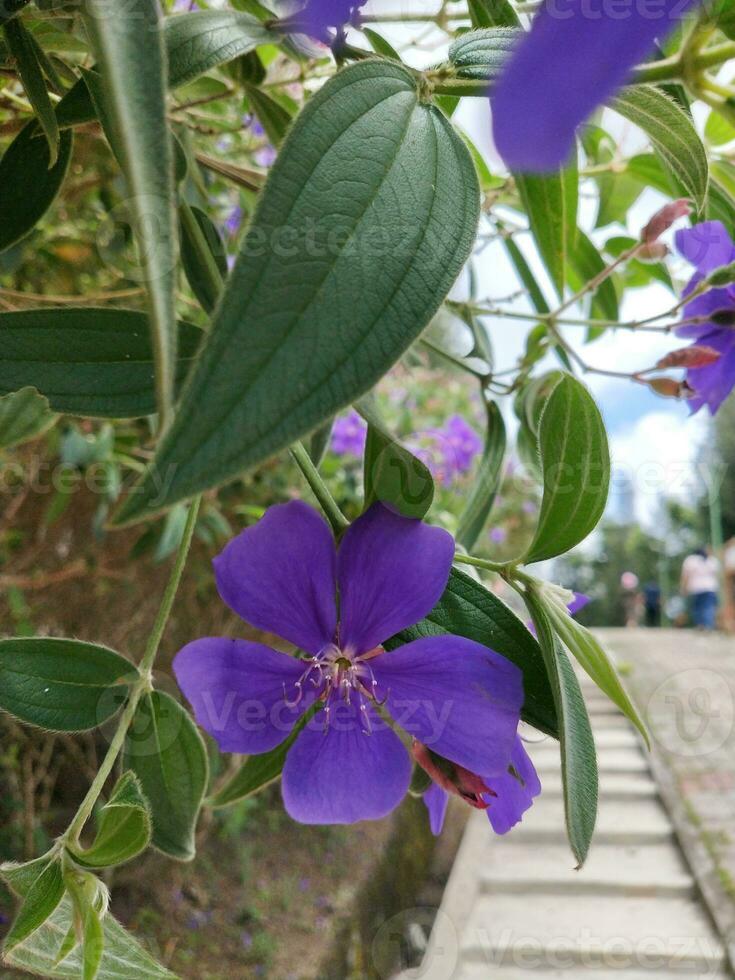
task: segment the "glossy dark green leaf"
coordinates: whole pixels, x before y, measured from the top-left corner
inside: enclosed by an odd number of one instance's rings
[[[518,40],[521,33],[519,30],[505,27],[492,28],[473,31],[460,35],[451,45],[448,53],[449,61],[454,67],[458,77],[463,78],[494,81],[498,78],[503,67]]]
[[[39,132],[36,121],[32,120],[18,134],[6,150],[0,162],[0,252],[22,239],[38,222],[50,208],[57,196],[65,178],[71,156],[73,139],[70,132],[61,133],[56,163],[50,167],[49,144]]]
[[[49,163],[52,168],[58,159],[60,136],[58,122],[47,89],[43,69],[39,61],[35,42],[20,18],[14,18],[4,25],[3,31],[27,97],[32,106],[42,130],[48,142],[49,154]]]
[[[200,235],[217,269],[217,276],[208,275],[200,260],[197,244],[187,221],[182,214],[180,222],[180,237],[181,261],[188,282],[194,294],[204,310],[210,312],[215,306],[221,292],[222,284],[227,274],[227,264],[224,244],[216,227],[206,213],[197,207],[191,206],[190,210],[197,224]]]
[[[386,646],[389,650],[423,636],[454,634],[474,640],[496,651],[516,664],[523,672],[525,699],[522,716],[527,723],[557,738],[557,718],[554,699],[538,643],[514,613],[498,598],[473,579],[453,568],[445,592],[437,605],[424,620],[393,638]]]
[[[76,732],[96,728],[117,712],[125,698],[128,684],[137,677],[137,670],[129,661],[106,647],[70,639],[32,637],[0,639],[0,708],[22,721],[52,731]]]
[[[364,397],[357,405],[358,410],[369,423],[364,456],[364,505],[367,509],[372,503],[379,501],[389,504],[406,517],[422,519],[429,509],[434,498],[434,481],[426,465],[398,442],[387,429],[372,400]]]
[[[620,92],[610,107],[646,132],[666,169],[674,180],[677,191],[693,200],[699,212],[705,208],[709,176],[709,165],[706,151],[691,119],[672,99],[658,88],[648,85],[629,86]]]
[[[246,13],[224,10],[209,10],[186,13],[178,16],[165,18],[164,37],[168,59],[170,87],[174,88],[187,83],[215,67],[235,59],[251,51],[258,45],[279,40],[254,17]]]
[[[141,312],[108,308],[65,307],[27,310],[0,314],[0,396],[30,384],[43,394],[54,411],[94,417],[127,418],[148,415],[155,411],[153,355],[147,317]],[[195,353],[202,337],[202,330],[182,321],[179,325],[179,353],[176,372],[177,382],[183,381],[192,364]]]
[[[540,561],[566,552],[584,539],[595,527],[603,513],[607,499],[610,475],[610,461],[606,431],[597,406],[585,386],[570,375],[562,374],[552,393],[545,402],[539,428],[539,447],[543,472],[544,493],[536,533],[524,560],[528,562]]]
[[[136,240],[140,259],[140,277],[147,290],[149,326],[154,354],[157,402],[161,411],[172,403],[175,382],[177,331],[174,299],[177,247],[173,153],[167,118],[167,69],[160,11],[156,0],[128,0],[123,4],[111,4],[105,0],[89,0],[85,6],[85,20],[101,80],[101,97],[104,103],[101,119],[113,148],[118,154],[129,192],[126,215]]]
[[[195,828],[208,780],[208,760],[204,742],[189,714],[169,695],[154,690],[141,700],[125,744],[124,766],[135,773],[150,807],[153,825],[152,845],[168,855],[180,860],[191,860],[195,854]]]
[[[193,374],[181,398],[175,422],[165,436],[141,486],[127,500],[116,520],[126,522],[241,473],[294,442],[371,388],[419,335],[455,280],[471,249],[478,220],[479,188],[468,150],[440,111],[420,102],[413,76],[394,63],[370,59],[344,69],[322,87],[298,117],[272,169]],[[173,475],[162,500],[159,495],[161,471]]]
[[[561,751],[561,767],[567,834],[572,851],[580,866],[585,862],[596,823],[598,795],[598,781],[596,751],[586,706],[573,668],[553,630],[543,607],[534,593],[530,591],[525,598],[532,615],[553,693],[559,725],[559,735]]]
[[[460,517],[456,537],[458,543],[470,552],[485,526],[501,482],[503,461],[506,447],[506,433],[502,413],[495,402],[488,402],[487,407],[487,425],[483,455],[469,497]]]
[[[40,394],[35,387],[24,387],[0,397],[0,451],[39,436],[55,422],[55,416],[50,412],[48,400]]]
[[[4,949],[5,954],[23,941],[32,934],[50,917],[61,901],[65,891],[60,860],[51,860],[41,872],[28,889],[18,914],[11,927],[5,940]]]
[[[96,837],[89,848],[68,847],[78,863],[87,867],[98,868],[117,866],[140,854],[149,844],[151,837],[151,819],[148,805],[136,776],[131,772],[126,772],[117,783],[108,801],[98,813]]]

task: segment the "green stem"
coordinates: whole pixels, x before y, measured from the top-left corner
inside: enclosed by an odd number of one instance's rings
[[[338,533],[344,530],[349,524],[320,475],[304,446],[301,442],[296,442],[290,448],[290,452],[312,490],[335,532]]]
[[[140,678],[134,684],[107,752],[88,792],[63,837],[63,841],[76,844],[85,825],[88,820],[123,747],[130,726],[142,695],[151,689],[151,671],[170,612],[178,589],[189,552],[200,504],[201,497],[196,497],[191,503],[182,539],[170,577],[152,630],[147,642],[144,654],[139,665]]]
[[[454,560],[455,563],[464,564],[483,569],[484,570],[491,571],[506,577],[513,566],[506,563],[498,563],[485,559],[478,558],[474,556],[459,553],[455,553]]]

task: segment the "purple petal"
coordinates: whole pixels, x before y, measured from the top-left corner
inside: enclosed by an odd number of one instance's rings
[[[338,551],[338,576],[340,599],[340,644],[359,653],[367,652],[403,629],[418,622],[435,606],[446,586],[454,554],[454,540],[446,531],[397,514],[377,502],[351,525],[345,534]]]
[[[555,0],[548,0],[547,5],[536,15],[529,33],[523,37],[495,88],[492,100],[495,143],[509,168],[524,171],[551,171],[565,164],[571,153],[576,129],[593,111],[626,82],[632,70],[650,51],[657,37],[664,38],[695,0],[666,0],[654,6],[643,3],[621,7],[598,0],[567,0],[561,5]]]
[[[296,707],[289,707],[284,700],[284,687],[290,702],[295,702],[299,693],[296,684],[307,666],[304,662],[260,644],[229,638],[202,638],[186,645],[175,657],[173,667],[178,684],[192,707],[197,723],[213,737],[222,751],[247,754],[266,752],[283,742],[303,712],[313,701],[315,692],[308,692]]]
[[[541,786],[538,776],[520,738],[516,737],[516,741],[511,758],[511,763],[519,778],[509,772],[500,775],[484,777],[486,784],[497,796],[489,795],[484,797],[489,806],[486,812],[494,831],[498,834],[505,834],[522,819],[523,814],[531,807],[534,798],[540,794]]]
[[[324,40],[328,40],[326,28],[341,28],[351,20],[355,11],[364,4],[367,0],[309,0],[299,15],[299,20],[303,23],[306,30],[311,36]]]
[[[573,616],[587,605],[591,601],[590,597],[582,593],[575,592],[573,600],[568,604],[567,608],[570,615]]]
[[[433,835],[438,836],[442,831],[449,799],[449,794],[445,792],[442,788],[435,783],[432,783],[428,790],[423,794],[423,801],[427,808],[429,816],[430,828]]]
[[[329,527],[313,509],[300,501],[293,501],[286,504],[271,507],[256,525],[243,531],[229,543],[213,563],[218,589],[222,598],[239,616],[258,629],[276,634],[313,655],[334,640],[336,628],[335,577],[336,558],[334,541]]]
[[[729,311],[735,314],[735,296],[731,287],[710,289],[687,302],[683,308],[683,319],[687,320],[695,318],[709,318],[718,312]],[[676,336],[699,340],[717,326],[706,319],[700,323],[687,323],[675,329]],[[684,295],[692,291],[701,281],[703,276],[697,273],[692,278],[685,288]]]
[[[732,329],[721,328],[703,336],[700,342],[721,352],[722,356],[714,363],[698,368],[692,368],[687,371],[687,381],[697,394],[688,403],[693,414],[706,404],[713,416],[735,386],[735,334]]]
[[[487,647],[465,638],[446,635],[419,639],[368,661],[378,683],[377,692],[393,718],[402,728],[436,753],[475,773],[504,772],[514,744],[523,698],[522,673],[516,666]]]
[[[701,275],[706,275],[718,268],[735,260],[735,247],[723,223],[719,221],[708,221],[697,224],[690,228],[678,230],[675,235],[675,244],[677,251],[693,265]]]
[[[412,767],[408,753],[399,739],[370,707],[365,711],[372,731],[369,735],[364,729],[366,722],[360,717],[357,696],[353,694],[349,703],[333,699],[330,704],[329,723],[326,727],[326,711],[321,711],[307,724],[288,753],[282,776],[282,789],[285,808],[293,819],[306,824],[349,824],[368,819],[380,819],[392,811],[405,796],[410,782]]]

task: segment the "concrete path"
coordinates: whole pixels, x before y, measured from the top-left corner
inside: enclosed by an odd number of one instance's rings
[[[538,742],[530,750],[541,777],[544,791],[521,825],[504,838],[493,836],[484,814],[477,812],[471,817],[435,923],[422,967],[403,974],[403,980],[529,980],[534,977],[610,980],[663,980],[681,977],[728,978],[725,953],[677,844],[671,822],[661,802],[646,759],[629,724],[586,679],[582,680],[597,743],[601,791],[597,828],[588,862],[581,871],[574,871],[574,860],[565,841],[558,746],[551,739]]]

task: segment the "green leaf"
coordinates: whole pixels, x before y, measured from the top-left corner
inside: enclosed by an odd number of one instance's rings
[[[578,190],[578,177],[576,163],[557,173],[545,175],[513,174],[540,256],[559,295],[563,294],[566,277],[566,267],[568,251],[575,241]]]
[[[570,279],[573,288],[578,289],[591,280],[605,269],[606,265],[593,242],[581,230],[577,230],[575,243],[569,254],[569,263],[573,274]],[[591,313],[594,318],[617,320],[619,315],[618,300],[613,278],[609,277],[604,279],[592,294]]]
[[[174,299],[177,250],[174,202],[175,188],[172,145],[167,122],[166,91],[167,73],[159,10],[156,0],[128,0],[123,4],[110,4],[105,0],[88,0],[85,20],[103,84],[105,111],[101,122],[109,121],[111,145],[119,152],[129,194],[126,204],[140,255],[141,275],[148,293],[149,323],[154,353],[157,402],[160,412],[165,416],[173,399],[176,356],[177,328]]]
[[[430,472],[424,463],[396,441],[387,429],[370,399],[364,398],[356,406],[358,410],[369,423],[364,456],[364,505],[366,510],[375,500],[390,504],[406,517],[422,519],[429,509],[434,498],[434,483]]]
[[[209,250],[217,270],[218,276],[207,275],[200,260],[196,241],[187,221],[180,211],[181,262],[188,282],[196,298],[205,311],[211,312],[220,296],[222,283],[227,275],[227,267],[225,246],[216,227],[206,213],[197,207],[191,206],[191,212],[206,246]]]
[[[550,308],[546,299],[522,252],[510,235],[502,235],[502,242],[517,273],[521,283],[527,291],[532,304],[536,312],[545,314],[550,312]]]
[[[503,460],[506,447],[506,432],[501,411],[495,402],[487,402],[487,426],[484,450],[481,462],[473,483],[473,487],[459,521],[456,537],[459,544],[470,552],[484,528],[501,482]]]
[[[143,794],[138,780],[134,773],[126,772],[117,783],[108,801],[99,813],[95,840],[89,848],[68,847],[77,862],[87,867],[98,868],[117,866],[137,856],[148,846],[151,838],[151,822],[148,804]]]
[[[52,914],[61,901],[65,891],[60,861],[54,860],[47,864],[27,891],[22,905],[5,940],[4,949],[5,955],[38,929]]]
[[[0,162],[0,213],[2,217],[0,224],[0,253],[19,241],[33,228],[49,209],[57,196],[65,178],[71,156],[73,139],[71,132],[61,133],[56,161],[52,167],[48,142],[39,137],[37,123],[33,119],[18,134],[6,150]]]
[[[704,129],[704,135],[706,140],[714,146],[719,147],[729,143],[735,140],[735,127],[729,120],[725,118],[716,111],[712,110],[709,114]]]
[[[517,29],[497,27],[488,29],[472,31],[461,35],[450,46],[448,54],[449,60],[455,69],[458,77],[479,80],[495,81],[499,76],[509,56],[517,44],[521,32]]]
[[[285,137],[292,120],[292,114],[278,101],[266,92],[253,85],[245,83],[244,90],[252,110],[262,125],[268,139],[274,146],[280,146]]]
[[[0,395],[31,385],[41,392],[55,411],[93,417],[130,418],[148,415],[155,411],[153,354],[147,317],[141,312],[108,308],[64,307],[0,313]],[[191,366],[203,333],[189,323],[179,322],[179,353],[176,372],[177,382],[182,382]]]
[[[440,111],[419,101],[414,78],[395,63],[370,59],[344,69],[321,88],[295,122],[264,187],[239,260],[230,275],[197,366],[183,394],[176,417],[141,485],[127,500],[116,520],[122,524],[240,474],[294,442],[371,388],[420,334],[455,280],[472,247],[478,219],[479,186],[467,149]],[[157,487],[162,471],[173,477],[161,499]]]
[[[570,375],[560,374],[558,383],[545,403],[539,429],[539,447],[543,471],[544,492],[536,534],[525,557],[525,562],[534,562],[553,557],[569,550],[581,541],[594,529],[605,508],[610,478],[610,462],[606,431],[597,406],[585,386]]]
[[[153,824],[152,846],[179,860],[191,860],[195,854],[195,828],[208,780],[208,760],[204,742],[189,714],[169,695],[155,691],[141,699],[125,744],[124,765],[136,774],[150,807]]]
[[[610,107],[646,132],[666,169],[674,181],[677,192],[693,200],[699,212],[703,211],[706,203],[709,175],[709,167],[706,151],[690,117],[667,95],[657,88],[647,85],[627,87],[620,92]]]
[[[64,942],[73,926],[73,907],[71,897],[65,896],[52,916],[24,943],[18,945],[4,957],[8,965],[45,977],[66,980],[79,980],[83,975],[83,952],[79,945],[60,962],[56,962]],[[108,913],[102,923],[104,946],[97,980],[177,980],[176,976],[155,961],[132,935],[131,935]]]
[[[32,637],[0,639],[0,708],[22,721],[51,731],[76,732],[96,728],[117,712],[127,694],[127,685],[138,677],[136,668],[129,661],[106,647],[71,639]]]
[[[49,402],[33,387],[27,386],[0,397],[0,450],[8,448],[38,436],[48,429],[55,422],[55,417],[49,410]]]
[[[469,12],[473,26],[477,28],[508,27],[518,27],[521,23],[512,4],[507,0],[468,0]]]
[[[523,719],[541,731],[557,737],[557,717],[553,695],[538,643],[519,619],[502,601],[477,582],[457,569],[452,569],[446,589],[440,601],[426,618],[411,628],[403,631],[386,644],[386,649],[393,649],[400,645],[425,636],[455,634],[473,640],[491,648],[516,664],[523,672],[525,698],[522,714]]]
[[[58,159],[60,136],[58,122],[46,86],[43,70],[38,58],[36,44],[20,18],[15,18],[4,25],[3,32],[13,58],[25,92],[48,142],[49,156],[49,166],[53,167]]]
[[[319,469],[329,448],[334,419],[330,418],[327,422],[312,433],[308,441],[307,450],[312,461],[315,467]]]
[[[620,709],[638,729],[650,748],[647,730],[643,721],[632,703],[607,655],[595,637],[589,631],[570,616],[567,611],[552,601],[546,601],[544,607],[549,621],[567,648],[597,685]]]
[[[78,927],[81,934],[81,980],[97,980],[104,952],[104,936],[101,918],[98,910],[95,906],[96,882],[92,877],[68,868],[64,874],[64,882],[74,909],[74,925]],[[60,952],[66,952],[67,941]]]
[[[559,725],[559,735],[561,751],[561,767],[567,834],[571,848],[580,866],[584,863],[590,846],[596,820],[598,796],[598,782],[596,752],[588,715],[579,684],[569,659],[555,636],[543,606],[533,591],[527,591],[525,598],[532,615],[553,693]]]
[[[402,63],[402,58],[389,42],[381,35],[375,31],[367,27],[363,26],[361,29],[374,52],[380,56]]]
[[[169,84],[173,88],[183,85],[217,66],[233,60],[251,51],[258,45],[279,40],[254,17],[245,12],[206,10],[166,18],[164,25],[164,40],[168,58]]]

